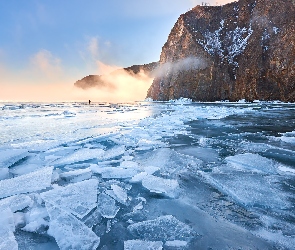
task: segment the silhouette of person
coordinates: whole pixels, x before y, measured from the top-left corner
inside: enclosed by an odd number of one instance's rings
[[[91,100],[89,100],[89,106],[91,104]]]

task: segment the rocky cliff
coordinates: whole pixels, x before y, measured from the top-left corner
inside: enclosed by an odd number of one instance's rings
[[[190,98],[196,101],[235,100],[244,99],[251,101],[256,99],[263,100],[270,100],[295,101],[295,0],[241,0],[222,6],[198,6],[180,16],[162,49],[160,60],[160,69],[149,90],[147,96],[155,100],[166,100],[184,97]]]
[[[147,75],[147,76],[154,77],[154,72],[157,67],[158,67],[159,63],[157,62],[152,62],[152,63],[140,65],[134,65],[130,67],[120,69],[113,71],[115,72],[110,73],[110,76],[115,75],[127,73],[135,77],[141,72]],[[89,75],[79,80],[74,83],[75,86],[81,88],[86,89],[94,87],[100,88],[101,87],[109,87],[108,85],[112,84],[109,81],[105,80],[109,78],[101,75]]]

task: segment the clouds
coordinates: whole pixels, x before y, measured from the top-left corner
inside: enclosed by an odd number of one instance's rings
[[[98,41],[97,37],[91,37],[88,44],[87,48],[90,53],[91,54],[93,58],[97,58],[98,56]]]
[[[43,75],[45,77],[53,79],[53,78],[60,77],[62,74],[61,60],[57,57],[53,55],[50,51],[43,49],[41,50],[31,57],[30,61],[33,68],[33,71],[37,71]]]

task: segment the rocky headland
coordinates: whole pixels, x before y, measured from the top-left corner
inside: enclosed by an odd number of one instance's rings
[[[289,102],[295,102],[295,0],[242,0],[221,6],[197,6],[179,17],[162,49],[159,70],[146,96],[156,100],[162,100],[177,99],[181,97],[190,98],[194,101],[208,101],[225,100],[236,101],[244,98],[249,101],[258,100],[278,100]]]
[[[158,68],[159,64],[158,62],[152,62],[152,63],[140,65],[134,65],[130,67],[119,69],[114,71],[109,74],[110,76],[114,75],[114,76],[119,74],[129,74],[134,77],[139,77],[139,74],[142,73],[150,77],[154,77],[154,73],[156,68]],[[109,85],[114,84],[109,81],[108,82],[109,77],[105,77],[105,75],[89,75],[79,80],[74,83],[75,86],[83,89],[87,89],[95,87],[98,88],[109,87],[113,87]]]

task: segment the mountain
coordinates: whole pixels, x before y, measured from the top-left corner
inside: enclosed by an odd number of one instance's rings
[[[160,64],[157,62],[152,62],[152,63],[140,65],[134,65],[130,67],[119,69],[112,72],[111,72],[109,76],[128,73],[129,74],[135,77],[139,75],[140,71],[141,72],[151,77],[153,76],[153,73],[158,66]],[[104,87],[112,87],[110,82],[108,80],[109,77],[105,77],[105,75],[89,75],[79,80],[74,83],[75,86],[81,88],[86,89],[94,87],[99,87],[97,88]]]
[[[177,99],[181,97],[190,98],[195,101],[208,101],[225,100],[236,101],[242,99],[252,101],[257,99],[262,100],[277,100],[295,102],[295,0],[241,0],[221,6],[197,6],[179,17],[162,49],[160,60],[160,68],[146,96],[156,100],[162,100]]]

